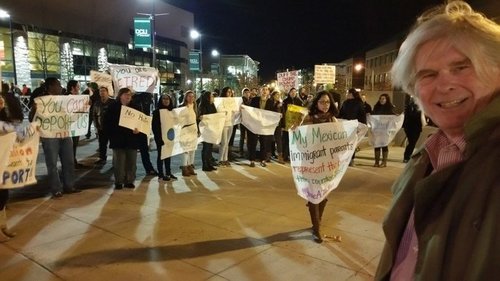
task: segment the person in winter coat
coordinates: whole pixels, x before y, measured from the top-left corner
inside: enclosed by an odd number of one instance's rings
[[[288,93],[287,96],[283,101],[282,114],[283,114],[282,119],[283,120],[282,125],[283,129],[285,126],[285,121],[286,113],[290,104],[293,105],[302,106],[302,101],[297,95],[297,91],[295,88],[291,88]],[[289,157],[290,152],[289,149],[289,134],[287,130],[283,130],[282,133],[282,138],[283,160],[288,162],[290,160]]]
[[[414,100],[414,98],[407,94],[406,95],[405,101],[404,120],[402,126],[407,137],[408,142],[404,152],[403,162],[406,163],[409,161],[418,140],[422,131],[422,118],[423,120],[422,112]]]
[[[173,111],[173,100],[170,95],[166,94],[162,94],[158,99],[157,104],[157,109],[153,110],[152,121],[152,129],[157,150],[157,167],[158,177],[165,181],[174,180],[178,178],[172,174],[171,169],[171,158],[169,157],[161,160],[161,149],[164,144],[162,136],[167,134],[169,132],[162,132],[162,121],[160,117],[160,110],[165,109],[169,111]],[[163,167],[165,167],[165,174],[163,171]]]
[[[110,147],[113,151],[113,169],[115,180],[115,189],[130,188],[135,188],[134,182],[136,177],[136,171],[137,149],[139,149],[139,140],[138,136],[140,132],[136,129],[132,130],[119,125],[120,113],[123,106],[131,106],[132,92],[129,88],[121,88],[117,95],[116,102],[110,105],[104,120],[105,130],[109,133],[110,143]]]
[[[198,116],[199,120],[202,120],[204,116],[209,114],[218,113],[214,104],[214,97],[213,92],[207,91],[202,94],[200,101],[200,105],[198,108]],[[212,154],[213,144],[206,142],[202,142],[202,171],[213,171],[218,169],[213,165],[212,160]]]
[[[413,154],[401,175],[392,188],[394,194],[390,209],[384,220],[383,227],[386,241],[374,280],[452,281],[493,280],[500,276],[500,187],[500,174],[498,170],[500,149],[500,25],[473,10],[470,5],[462,1],[450,1],[443,5],[432,9],[424,13],[400,47],[399,54],[391,70],[394,86],[415,97],[424,112],[438,127],[438,131],[427,139],[423,148]]]
[[[364,107],[364,105],[359,93],[356,89],[351,88],[348,92],[347,98],[343,103],[340,109],[339,118],[349,120],[358,120],[358,122],[365,124],[367,123],[366,113]],[[355,152],[351,159],[350,166],[354,166]]]
[[[391,102],[390,98],[388,94],[380,94],[378,102],[374,106],[372,113],[372,115],[395,115],[394,109],[395,107]],[[375,160],[374,167],[387,167],[387,159],[389,151],[387,146],[382,147],[374,147]],[[379,161],[382,152],[382,162]]]

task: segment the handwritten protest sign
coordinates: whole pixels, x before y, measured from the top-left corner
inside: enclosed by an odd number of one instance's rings
[[[241,97],[216,97],[214,100],[214,104],[218,112],[226,112],[226,119],[225,126],[232,126],[241,123],[241,116],[240,107],[242,103]]]
[[[299,77],[299,71],[286,71],[288,72],[283,72],[277,73],[277,78],[278,88],[282,91],[287,92],[292,88],[298,88],[299,84],[299,80],[298,75]]]
[[[16,132],[11,132],[11,133],[0,135],[0,142],[2,145],[2,149],[0,149],[0,170],[3,174],[3,172],[8,164],[9,160],[10,152],[12,149],[16,140]]]
[[[46,138],[61,138],[75,136],[85,135],[88,129],[89,111],[89,95],[72,95],[64,96],[50,95],[38,97],[34,100],[37,108],[34,121],[38,123],[40,127],[40,136]]]
[[[287,110],[285,116],[285,130],[289,130],[292,125],[297,125],[301,124],[304,118],[308,113],[308,109],[307,108],[291,104],[288,104]]]
[[[186,152],[195,150],[197,146],[198,131],[196,123],[193,123],[187,115],[189,114],[186,110],[193,110],[184,106],[179,108],[176,108],[171,111],[164,109],[160,110],[160,114],[162,137],[164,144],[161,148],[161,159],[162,159]]]
[[[119,126],[131,129],[132,130],[136,129],[141,132],[149,136],[152,130],[151,125],[152,121],[152,117],[145,114],[135,109],[126,106],[122,106],[120,113]]]
[[[314,74],[314,80],[316,84],[334,84],[335,82],[335,66],[331,65],[315,65]]]
[[[242,119],[241,123],[248,129],[255,134],[260,135],[274,135],[275,129],[279,122],[281,118],[281,114],[272,111],[266,110],[261,109],[243,105],[241,111],[242,115]]]
[[[226,118],[226,114],[222,112],[223,113],[219,113],[207,114],[203,115],[201,120],[199,124],[200,136],[198,139],[198,142],[205,142],[214,144],[218,144],[221,142],[221,138],[224,125]]]
[[[97,83],[100,88],[102,86],[107,88],[108,89],[108,93],[110,96],[114,96],[114,90],[112,84],[112,77],[110,74],[104,73],[99,72],[91,70],[90,72],[91,82],[93,82]],[[100,94],[98,93],[93,93],[96,94]]]
[[[28,185],[35,184],[36,182],[36,165],[39,147],[39,140],[40,136],[36,129],[34,122],[28,131],[26,138],[22,142],[15,141],[10,151],[8,158],[8,163],[4,170],[2,168],[2,180],[0,186],[0,188],[7,189],[21,187]]]
[[[352,156],[359,141],[367,132],[367,126],[355,120],[343,121],[300,126],[295,130],[289,131],[290,137],[289,141],[290,151],[290,163],[294,180],[298,195],[303,198],[315,204],[321,203],[333,189],[337,188],[342,178],[346,171]]]
[[[367,118],[367,122],[370,129],[370,143],[374,148],[388,146],[392,141],[397,133],[401,129],[404,119],[404,114],[396,116],[397,115],[369,115]]]
[[[115,85],[118,89],[127,87],[132,89],[138,92],[146,92],[153,93],[157,83],[159,77],[157,69],[150,67],[138,66],[126,65],[110,64],[110,72],[113,79]]]

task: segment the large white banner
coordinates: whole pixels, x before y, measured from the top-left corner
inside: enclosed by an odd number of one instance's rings
[[[343,121],[300,126],[294,130],[289,130],[290,163],[294,180],[298,195],[303,198],[315,204],[320,203],[333,190],[337,188],[348,167],[349,163],[359,141],[367,133],[367,126],[355,120]]]
[[[5,170],[5,169],[9,162],[9,157],[13,146],[16,141],[16,136],[17,138],[16,132],[12,132],[6,134],[0,135],[0,142],[2,145],[2,149],[0,149],[0,170],[2,174]]]
[[[40,136],[36,129],[36,124],[32,123],[24,140],[20,141],[14,141],[8,157],[8,163],[4,170],[2,168],[2,180],[0,186],[0,188],[7,189],[21,187],[28,185],[35,184],[37,181],[35,176],[36,174],[36,165],[39,147],[39,142]]]
[[[200,137],[198,138],[198,142],[205,142],[215,144],[220,144],[221,140],[222,133],[226,119],[226,113],[214,113],[212,114],[207,114],[203,115],[201,120],[199,123]]]
[[[368,115],[367,120],[368,125],[370,128],[370,143],[374,148],[388,146],[392,141],[397,133],[401,129],[404,119],[404,114],[399,115]]]
[[[241,123],[241,116],[240,107],[242,103],[242,97],[216,97],[214,100],[214,104],[218,112],[222,112],[226,113],[226,119],[225,126],[229,126],[236,125]]]
[[[93,70],[90,71],[91,82],[93,82],[97,83],[99,87],[103,86],[107,88],[108,89],[108,93],[110,96],[114,96],[114,92],[112,84],[112,77],[110,74],[98,72]],[[93,93],[95,94],[99,94],[98,91],[97,93]]]
[[[126,106],[122,106],[120,113],[119,126],[121,126],[132,130],[137,129],[142,133],[146,134],[148,136],[150,135],[152,128],[151,124],[152,122],[152,117],[145,114],[135,109]]]
[[[162,139],[164,144],[161,148],[161,160],[178,154],[195,150],[197,146],[198,131],[196,123],[191,122],[187,115],[189,114],[187,110],[193,110],[184,106],[180,108],[176,108],[171,111],[164,109],[160,110],[160,115],[162,135]]]
[[[274,135],[275,128],[279,123],[281,118],[281,114],[276,112],[261,109],[243,105],[241,107],[242,120],[241,123],[248,129],[255,134],[260,135]]]
[[[89,113],[89,95],[48,95],[35,98],[36,110],[34,121],[38,123],[40,127],[40,136],[47,138],[60,138],[85,135],[88,129]]]
[[[127,87],[137,92],[146,92],[153,93],[157,83],[159,77],[157,69],[151,67],[137,66],[127,65],[109,64],[110,72],[115,86],[117,90],[118,89]]]
[[[331,65],[315,65],[314,74],[314,82],[317,84],[334,84],[335,82],[335,66]]]
[[[278,87],[281,91],[286,92],[287,92],[292,88],[298,88],[299,86],[299,71],[286,71],[288,72],[283,72],[277,73],[277,81]]]

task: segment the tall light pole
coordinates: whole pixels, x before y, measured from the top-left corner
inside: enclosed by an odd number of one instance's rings
[[[217,73],[218,81],[217,86],[220,90],[221,81],[220,81],[222,76],[221,73],[221,55],[218,50],[214,49],[211,52],[211,56],[218,59],[217,68]]]
[[[194,40],[199,39],[199,44],[200,62],[200,91],[202,90],[203,86],[203,61],[202,42],[201,35],[198,31],[193,29],[193,30],[190,31],[190,37]]]
[[[14,85],[17,85],[16,64],[15,66],[15,52],[14,47],[15,43],[14,42],[14,38],[12,26],[12,19],[10,15],[7,11],[0,9],[0,18],[8,18],[9,20],[9,24],[10,36],[12,52],[12,61],[13,71],[14,81]]]
[[[162,13],[156,14],[155,11],[155,1],[157,0],[152,0],[152,13],[136,13],[140,15],[144,15],[148,16],[151,21],[151,32],[152,36],[151,40],[152,60],[152,66],[153,68],[157,68],[156,63],[156,38],[155,40],[156,30],[155,25],[156,21],[156,17],[159,16],[169,15],[169,13]]]

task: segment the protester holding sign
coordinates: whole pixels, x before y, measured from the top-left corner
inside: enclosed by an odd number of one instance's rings
[[[283,132],[282,136],[283,154],[284,161],[289,161],[289,136],[288,129],[289,129],[286,125],[286,121],[288,109],[288,106],[291,105],[302,106],[303,104],[302,100],[297,96],[297,91],[295,88],[291,88],[283,102],[282,112],[283,116],[282,122]]]
[[[229,150],[229,144],[232,131],[233,127],[232,121],[234,113],[231,108],[227,108],[223,107],[224,103],[221,103],[217,111],[220,112],[225,112],[226,116],[226,120],[222,134],[221,141],[219,148],[219,164],[222,168],[222,166],[231,166],[228,160]],[[231,87],[224,87],[221,92],[220,97],[223,98],[229,98],[233,97],[233,91]]]
[[[378,102],[374,106],[372,113],[372,115],[395,115],[394,108],[396,107],[392,103],[388,94],[380,94]],[[373,167],[387,167],[387,160],[389,149],[388,151],[388,145],[381,147],[374,146],[375,162]],[[380,162],[381,151],[382,153],[382,162]]]
[[[197,110],[195,101],[196,99],[195,93],[191,90],[189,90],[185,93],[183,102],[181,106],[185,108],[182,113],[182,117],[185,123],[184,127],[193,126],[197,126],[196,117]],[[181,166],[182,174],[183,176],[198,175],[194,170],[194,162],[195,150],[190,150],[192,151],[187,151],[183,153],[183,166]]]
[[[79,95],[80,93],[80,84],[78,81],[74,80],[68,80],[65,94],[68,95]],[[73,144],[73,148],[74,164],[75,168],[79,169],[84,167],[82,164],[78,163],[76,156],[77,148],[79,144],[79,142],[80,136],[73,136],[72,138]],[[91,120],[90,117],[89,120]]]
[[[244,146],[247,135],[248,130],[244,125],[240,123],[239,125],[240,133],[239,148],[240,156],[244,158]],[[247,88],[243,88],[242,91],[242,105],[244,105],[249,106],[250,104],[251,99],[250,95],[251,91]]]
[[[94,103],[94,108],[92,112],[94,123],[97,133],[99,145],[99,160],[94,164],[103,165],[106,163],[107,157],[107,148],[109,141],[109,134],[104,128],[104,119],[107,113],[109,106],[116,101],[110,98],[108,88],[102,85],[99,89],[99,93],[100,99]]]
[[[315,124],[331,122],[337,122],[336,115],[338,115],[338,110],[334,103],[334,100],[328,91],[322,91],[317,93],[309,109],[309,113],[304,120],[304,124]],[[315,204],[309,201],[306,206],[308,207],[309,212],[312,225],[312,229],[315,242],[320,243],[324,242],[321,233],[320,226],[323,213],[328,199],[324,198],[319,204]],[[340,236],[334,236],[335,240],[340,240]]]
[[[282,132],[284,125],[282,111],[283,104],[281,100],[281,94],[278,90],[274,90],[271,94],[271,98],[270,99],[271,103],[270,110],[281,114],[280,122],[276,128],[274,134],[274,140],[271,144],[270,149],[272,155],[274,150],[276,147],[277,155],[277,163],[284,164],[283,152],[282,141]]]
[[[216,108],[214,104],[214,95],[209,91],[205,91],[200,98],[200,104],[198,110],[198,119],[201,121],[206,115],[213,114],[217,112]],[[218,169],[214,166],[212,162],[212,152],[213,144],[203,140],[202,145],[202,171],[213,171]]]
[[[50,131],[47,135],[43,135],[40,139],[43,147],[49,180],[49,184],[51,188],[52,196],[55,200],[63,196],[63,191],[68,194],[81,192],[82,191],[74,187],[75,176],[74,175],[74,164],[73,143],[71,137],[67,134],[59,133],[51,134]],[[42,122],[41,127],[43,131],[44,126],[51,125],[47,127],[68,131],[68,127],[60,128],[51,123],[47,124],[47,120],[51,120],[51,116],[61,115],[60,117],[64,119],[69,118],[67,113],[73,111],[66,108],[64,112],[57,104],[62,104],[57,101],[57,96],[62,95],[62,89],[60,81],[54,77],[50,77],[45,80],[44,89],[44,93],[39,97],[35,99],[35,103],[31,109],[35,114],[35,120]],[[61,182],[57,162],[59,156],[62,168],[62,184]],[[53,100],[48,102],[44,99]],[[44,115],[44,117],[39,117],[39,115]]]
[[[120,126],[120,114],[123,106],[130,106],[132,98],[132,91],[128,88],[121,88],[118,93],[116,102],[110,105],[104,119],[104,129],[109,133],[110,141],[110,148],[113,149],[113,169],[115,180],[115,189],[121,189],[125,186],[127,188],[135,188],[134,182],[136,177],[136,169],[137,149],[139,149],[138,129],[134,129],[134,130]]]
[[[356,89],[352,88],[348,90],[347,98],[342,104],[339,115],[340,119],[351,120],[356,120],[361,123],[365,124],[367,123],[366,114],[364,109],[364,105],[359,93]],[[355,153],[354,153],[349,166],[354,166]]]
[[[157,109],[153,111],[152,124],[152,129],[158,153],[157,154],[157,167],[158,177],[163,179],[165,181],[174,180],[178,179],[171,173],[171,157],[166,157],[165,159],[161,159],[161,148],[164,144],[162,136],[164,134],[169,134],[169,132],[162,132],[162,127],[161,125],[162,121],[160,117],[160,110],[165,110],[172,111],[174,107],[173,106],[173,102],[171,96],[167,94],[164,94],[159,97],[157,104]],[[165,166],[165,173],[163,173],[163,166]]]
[[[11,93],[6,93],[2,92],[0,98],[0,122],[6,122],[15,128],[20,126],[24,117],[23,118],[23,114],[22,109],[16,97]],[[0,183],[0,242],[4,242],[14,237],[16,233],[9,230],[7,226],[6,204],[9,197],[9,193],[8,189],[2,189]],[[8,133],[2,130],[0,134]],[[7,147],[7,145],[2,143],[3,147]],[[0,169],[4,175],[3,169]]]

